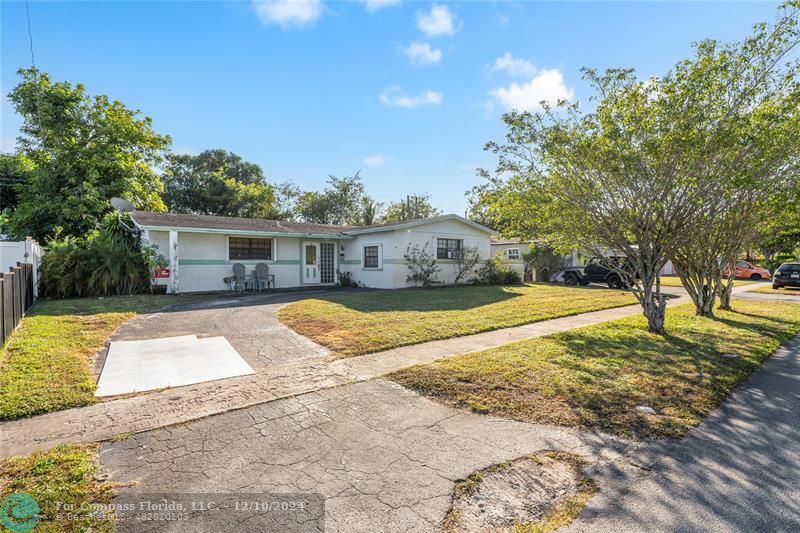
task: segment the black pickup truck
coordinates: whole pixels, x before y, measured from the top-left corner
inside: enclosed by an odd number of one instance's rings
[[[568,285],[587,285],[590,283],[605,283],[611,288],[617,289],[630,287],[633,274],[633,268],[624,256],[613,256],[608,258],[592,257],[584,267],[569,267],[563,271],[564,283]],[[609,267],[609,263],[613,263],[616,267],[618,265],[620,269],[631,274],[621,276],[616,270]]]

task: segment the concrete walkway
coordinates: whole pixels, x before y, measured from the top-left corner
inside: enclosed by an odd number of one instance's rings
[[[716,411],[682,441],[644,445],[635,453],[612,463],[597,466],[592,474],[601,484],[602,490],[589,504],[580,518],[565,530],[572,532],[671,532],[675,531],[754,532],[800,531],[800,385],[800,335],[779,350]]]
[[[510,342],[534,338],[589,325],[641,314],[640,305],[633,305],[544,321],[527,325],[409,346],[357,357],[334,360],[326,349],[286,328],[276,318],[277,309],[300,296],[266,300],[255,305],[245,305],[232,301],[222,308],[207,305],[193,306],[181,311],[143,315],[126,324],[113,338],[127,340],[186,334],[225,336],[256,371],[256,375],[175,388],[13,421],[0,423],[0,455],[18,455],[68,442],[92,442],[111,439],[115,435],[140,432],[201,418],[297,395],[376,378],[406,367],[468,352],[492,348]],[[679,297],[668,301],[669,306],[679,305],[690,301],[683,288],[664,288]],[[738,294],[754,287],[748,285],[734,288],[734,293]]]

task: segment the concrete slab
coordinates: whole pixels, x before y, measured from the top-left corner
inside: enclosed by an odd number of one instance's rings
[[[95,395],[99,397],[112,396],[199,383],[232,377],[254,374],[253,370],[224,337],[216,337],[199,339],[194,335],[180,336],[146,340],[111,342]]]

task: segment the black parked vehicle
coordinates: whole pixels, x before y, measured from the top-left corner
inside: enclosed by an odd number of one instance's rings
[[[587,285],[590,283],[605,283],[611,288],[626,288],[630,287],[633,276],[634,269],[624,256],[613,256],[605,259],[598,257],[592,257],[584,267],[569,267],[563,271],[564,283],[568,285]],[[628,274],[621,275],[616,269],[610,268],[610,264],[612,264]]]
[[[800,287],[800,263],[794,262],[796,263],[784,263],[774,271],[772,289],[779,289],[785,287]]]

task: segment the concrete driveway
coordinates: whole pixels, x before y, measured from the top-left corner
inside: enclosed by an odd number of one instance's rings
[[[450,505],[454,483],[479,469],[542,450],[560,450],[578,453],[594,461],[613,460],[627,447],[624,441],[594,433],[584,433],[573,429],[521,423],[441,406],[386,380],[373,380],[284,399],[176,426],[138,434],[128,439],[103,445],[99,457],[112,482],[136,482],[134,486],[122,489],[122,499],[135,492],[180,493],[318,493],[325,500],[325,530],[331,532],[416,532],[437,531]],[[252,531],[259,529],[236,528],[228,530]]]

